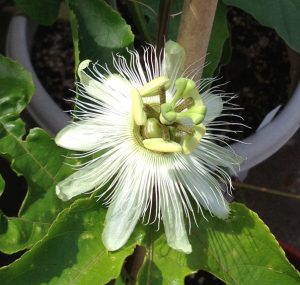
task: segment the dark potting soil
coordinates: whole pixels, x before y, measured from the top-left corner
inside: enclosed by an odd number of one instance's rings
[[[236,130],[242,130],[244,133],[234,135],[234,138],[241,139],[256,130],[260,123],[267,113],[280,104],[285,104],[288,99],[289,95],[287,91],[289,82],[289,64],[286,46],[273,30],[262,26],[249,15],[238,9],[234,8],[230,8],[228,14],[228,18],[232,36],[231,40],[232,46],[232,56],[230,62],[221,69],[219,84],[226,83],[222,88],[224,91],[235,93],[239,97],[234,101],[244,109],[238,113],[244,118],[243,122],[251,128],[237,127]],[[33,64],[41,81],[55,101],[65,112],[73,108],[72,103],[65,100],[73,97],[74,93],[69,90],[74,90],[74,58],[71,29],[68,22],[59,21],[51,27],[39,27],[35,36],[32,52],[32,56]],[[227,119],[233,121],[232,117]]]
[[[73,110],[73,103],[67,100],[74,97],[74,92],[70,91],[75,89],[74,80],[74,53],[71,28],[69,22],[63,21],[57,21],[53,26],[49,27],[39,26],[35,35],[32,48],[32,54],[31,54],[33,65],[41,82],[57,104],[65,111]]]
[[[227,83],[221,88],[225,91],[234,93],[238,95],[237,99],[233,102],[238,104],[243,110],[239,111],[239,115],[244,118],[244,123],[252,128],[240,127],[236,129],[243,130],[243,134],[238,134],[235,138],[240,139],[247,136],[255,131],[267,113],[279,105],[284,105],[289,98],[288,87],[290,80],[290,66],[286,46],[282,39],[279,38],[273,29],[261,26],[256,20],[246,13],[241,10],[234,8],[230,8],[228,12],[228,19],[231,32],[232,55],[229,63],[221,69],[220,75],[221,79],[218,83]]]

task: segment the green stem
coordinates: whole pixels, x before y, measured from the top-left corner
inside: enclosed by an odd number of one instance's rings
[[[137,29],[142,38],[148,43],[153,43],[153,40],[149,31],[147,24],[145,20],[144,15],[140,7],[140,5],[138,1],[126,1],[128,6],[128,8],[132,16],[132,18]]]
[[[167,38],[168,28],[172,5],[172,0],[161,0],[160,3],[158,17],[158,22],[157,35],[156,44],[158,53],[159,55],[160,50],[164,47],[164,43]]]
[[[295,200],[300,200],[300,195],[289,193],[282,192],[278,190],[272,189],[265,187],[261,187],[244,183],[237,182],[233,182],[233,186],[239,188],[247,190],[251,190],[265,193],[272,194],[288,198],[297,199]]]
[[[153,255],[154,248],[153,243],[152,226],[150,226],[149,229],[149,236],[150,240],[148,256],[148,261],[147,274],[147,278],[146,285],[151,285],[151,273],[152,269]]]

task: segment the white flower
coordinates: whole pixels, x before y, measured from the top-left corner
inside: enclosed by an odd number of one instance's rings
[[[202,92],[213,80],[193,81],[194,72],[183,71],[185,56],[184,49],[174,42],[168,42],[164,51],[158,55],[155,48],[151,46],[144,48],[142,60],[136,51],[129,51],[130,59],[128,63],[124,57],[118,55],[113,57],[113,65],[118,74],[113,74],[105,67],[95,64],[88,68],[90,61],[85,61],[80,64],[78,72],[80,80],[78,85],[79,97],[75,100],[77,109],[72,113],[76,120],[58,133],[55,140],[58,145],[71,150],[83,151],[82,157],[91,155],[92,159],[56,186],[56,194],[63,200],[68,200],[79,194],[92,192],[102,188],[106,189],[101,195],[109,206],[102,238],[104,244],[109,251],[117,250],[127,242],[139,219],[146,223],[162,220],[169,246],[179,251],[190,253],[192,249],[188,239],[185,224],[190,222],[190,216],[195,217],[195,213],[206,209],[212,214],[222,219],[227,218],[229,211],[228,203],[223,197],[222,192],[231,190],[231,180],[225,169],[235,173],[242,159],[228,148],[221,147],[214,141],[224,141],[226,137],[217,134],[220,125],[227,125],[222,121],[212,121],[221,114],[222,110],[231,110],[235,107],[229,104],[230,96],[209,90]],[[227,185],[225,191],[221,185]]]

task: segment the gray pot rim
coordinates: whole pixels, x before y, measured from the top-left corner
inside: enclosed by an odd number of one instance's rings
[[[64,112],[59,107],[48,94],[42,85],[37,76],[31,62],[29,50],[30,48],[29,44],[31,35],[30,32],[30,23],[26,17],[18,15],[13,17],[9,26],[6,43],[6,54],[19,62],[28,70],[32,73],[33,79],[35,86],[35,93],[30,103],[27,107],[28,111],[35,121],[51,135],[55,134],[66,125],[67,125],[71,118]],[[254,166],[260,163],[275,153],[293,136],[300,126],[300,82],[288,103],[271,122],[248,137],[241,142],[236,142],[230,145],[233,150],[245,158],[245,162],[241,165],[240,172],[245,172]]]

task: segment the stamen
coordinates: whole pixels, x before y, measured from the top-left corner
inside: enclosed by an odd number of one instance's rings
[[[162,86],[159,90],[160,105],[161,104],[167,103],[166,102],[166,97],[165,88],[163,87]]]
[[[161,124],[160,128],[161,126],[162,136],[162,137],[164,141],[170,141],[170,135],[169,130],[167,126],[163,124]]]
[[[174,124],[177,130],[184,132],[190,135],[193,135],[195,131],[194,127],[193,126],[189,126],[178,124]]]
[[[133,116],[135,123],[139,126],[145,125],[147,118],[146,114],[143,109],[143,102],[141,97],[140,94],[137,89],[133,88],[132,88],[131,92],[132,102],[132,108]]]
[[[173,141],[165,141],[161,138],[153,138],[151,139],[147,139],[143,140],[143,143],[144,147],[150,150],[164,153],[168,153],[181,152],[182,150],[182,149],[181,145]]]
[[[159,119],[160,114],[152,107],[148,104],[144,104],[143,110],[147,113],[148,117],[151,117]]]
[[[159,93],[160,88],[164,88],[164,90],[168,90],[166,89],[170,88],[170,81],[166,76],[163,76],[156,78],[147,83],[143,86],[141,88],[139,91],[142,97],[146,97],[157,96]]]
[[[194,104],[194,102],[193,98],[190,97],[186,99],[179,103],[174,109],[174,111],[178,113],[193,106]]]

